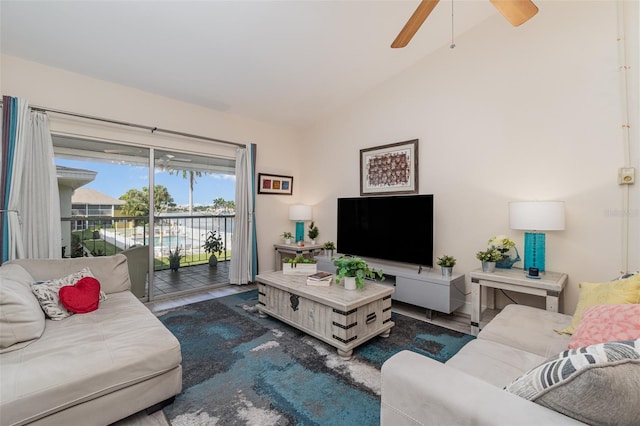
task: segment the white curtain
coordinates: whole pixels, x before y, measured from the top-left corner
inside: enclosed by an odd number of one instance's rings
[[[28,103],[21,99],[17,99],[15,145],[9,183],[7,187],[8,197],[7,210],[19,212],[16,214],[8,214],[8,259],[23,258],[61,258],[61,230],[59,197],[51,136],[47,117],[43,112],[30,111]]]
[[[255,280],[256,268],[255,234],[254,227],[254,187],[252,149],[238,148],[236,152],[236,189],[235,200],[236,212],[234,228],[232,239],[232,254],[229,273],[229,279],[231,284],[241,285],[246,284]]]

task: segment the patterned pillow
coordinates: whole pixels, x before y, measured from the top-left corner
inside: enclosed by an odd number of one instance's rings
[[[62,320],[74,314],[67,310],[62,304],[59,297],[59,291],[62,286],[74,285],[81,279],[85,277],[91,277],[95,278],[90,269],[86,267],[79,271],[58,279],[42,281],[37,281],[31,284],[31,290],[36,297],[46,315],[53,320]],[[101,289],[100,294],[100,301],[106,300],[106,295]]]
[[[602,343],[590,346],[567,350],[529,371],[504,388],[510,392],[573,418],[589,424],[636,424],[640,416],[640,404],[638,404],[638,390],[640,386],[640,339],[627,341]]]
[[[614,305],[598,305],[590,307],[585,310],[582,318],[570,340],[568,346],[570,349],[611,341],[616,341],[631,340],[640,338],[640,304],[616,304]]]

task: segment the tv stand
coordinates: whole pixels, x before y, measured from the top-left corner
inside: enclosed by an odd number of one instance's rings
[[[396,289],[391,298],[398,301],[422,307],[427,309],[427,316],[430,317],[431,311],[436,311],[449,314],[463,306],[466,298],[465,291],[465,275],[455,273],[450,277],[443,277],[440,271],[434,271],[430,269],[375,259],[364,259],[369,264],[370,268],[382,269],[385,281],[376,280],[379,284],[392,286]],[[330,257],[316,257],[318,270],[335,273],[336,269]]]

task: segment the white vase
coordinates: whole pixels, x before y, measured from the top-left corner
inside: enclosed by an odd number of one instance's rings
[[[344,288],[347,290],[354,290],[357,288],[356,284],[355,277],[344,277]]]
[[[485,272],[491,273],[495,271],[496,263],[497,262],[482,262],[482,271]]]
[[[290,243],[291,245],[292,239],[286,239],[284,240],[285,244],[289,245]]]

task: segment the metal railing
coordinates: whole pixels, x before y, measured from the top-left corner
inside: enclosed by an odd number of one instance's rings
[[[222,239],[225,249],[221,254],[215,253],[219,261],[230,260],[232,251],[231,238],[236,215],[197,215],[163,214],[154,218],[154,230],[150,232],[148,216],[74,216],[62,218],[62,246],[63,256],[73,257],[111,255],[136,245],[149,245],[152,235],[154,239],[155,270],[168,268],[168,260],[169,252],[179,248],[182,255],[181,266],[206,263],[210,256],[202,247],[210,231],[215,231]]]

